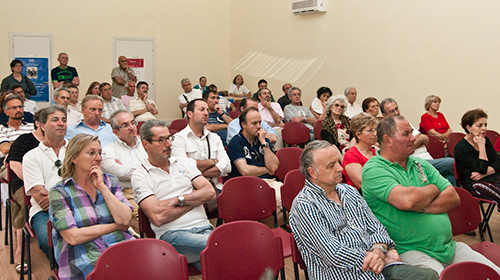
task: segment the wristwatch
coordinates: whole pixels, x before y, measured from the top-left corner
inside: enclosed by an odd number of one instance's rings
[[[386,255],[388,251],[387,248],[383,247],[385,246],[379,245],[375,245],[371,247],[371,251],[373,251],[375,249],[380,249],[384,255]]]
[[[180,203],[181,208],[183,205],[184,207],[185,198],[181,195],[180,195],[177,197]]]
[[[267,142],[266,141],[263,145],[261,142],[261,147],[270,147],[269,143]]]

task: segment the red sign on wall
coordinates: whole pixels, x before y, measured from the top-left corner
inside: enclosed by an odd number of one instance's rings
[[[128,58],[128,67],[131,68],[143,68],[144,66],[144,59],[138,59]]]

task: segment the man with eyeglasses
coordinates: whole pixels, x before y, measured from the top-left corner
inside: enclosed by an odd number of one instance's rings
[[[103,172],[114,175],[118,178],[122,191],[124,195],[133,207],[133,218],[137,218],[137,212],[138,206],[134,199],[131,183],[132,173],[148,158],[147,154],[138,138],[137,131],[137,123],[131,113],[126,110],[120,110],[113,113],[110,118],[110,124],[113,129],[113,132],[119,139],[103,148],[103,153],[102,168]]]
[[[67,132],[65,138],[70,141],[74,136],[81,133],[98,136],[100,141],[103,148],[109,144],[117,140],[116,135],[112,131],[111,126],[100,119],[103,111],[103,107],[104,101],[100,96],[94,95],[87,95],[82,101],[82,108],[83,120],[76,124],[68,127]]]
[[[20,135],[33,132],[34,130],[33,123],[28,123],[23,121],[24,111],[24,107],[22,99],[16,95],[9,95],[4,101],[2,105],[5,112],[9,119],[6,123],[0,124],[0,155],[1,161],[0,166],[3,165],[3,161],[9,152],[11,144]]]
[[[250,107],[243,111],[239,117],[242,129],[237,135],[233,137],[227,148],[227,152],[232,163],[230,177],[247,176],[256,176],[266,181],[270,187],[274,189],[276,194],[277,212],[281,212],[281,193],[280,189],[282,184],[274,178],[274,173],[277,169],[279,165],[279,160],[273,151],[269,141],[266,137],[267,133],[266,130],[261,128],[261,116],[258,109]]]
[[[363,112],[362,107],[358,104],[354,104],[357,98],[357,92],[355,88],[353,87],[347,87],[344,91],[345,96],[348,101],[347,103],[347,107],[344,113],[347,117],[351,118],[360,113]]]
[[[136,123],[137,122],[151,120],[156,119],[155,115],[159,113],[153,100],[148,99],[148,93],[149,87],[147,82],[141,81],[137,85],[137,89],[138,97],[129,101],[128,106],[129,111],[134,115]]]
[[[36,102],[32,100],[26,98],[25,95],[24,90],[21,85],[15,85],[11,87],[11,89],[15,95],[17,95],[23,100],[24,108],[25,113],[28,112],[32,114],[39,110],[39,109]]]
[[[54,92],[54,100],[57,105],[60,105],[64,107],[67,111],[67,125],[74,125],[78,123],[83,119],[83,115],[81,113],[74,110],[68,108],[70,97],[70,88],[61,87],[57,88]]]
[[[284,112],[284,117],[287,122],[303,122],[311,131],[314,137],[314,126],[317,120],[309,109],[305,107],[300,105],[301,103],[301,92],[300,88],[296,87],[292,87],[289,92],[289,98],[290,96],[291,103],[285,107]]]
[[[128,61],[127,57],[123,56],[119,56],[118,61],[119,66],[114,68],[111,73],[112,83],[112,88],[113,96],[119,98],[123,95],[125,95],[126,91],[125,86],[128,81],[132,80],[133,82],[137,82],[137,78],[133,69],[128,68]]]
[[[426,160],[438,170],[440,174],[444,177],[454,186],[456,186],[453,167],[454,159],[446,157],[438,159],[434,159],[427,150],[426,146],[429,142],[429,139],[427,135],[424,135],[410,123],[413,130],[412,131],[413,136],[416,138],[414,145],[415,150],[412,156],[422,158]],[[380,102],[380,109],[384,117],[400,115],[400,109],[397,103],[394,99],[390,98],[386,98]]]
[[[48,191],[61,180],[60,174],[65,155],[67,142],[64,138],[66,133],[67,126],[66,119],[66,109],[59,105],[53,105],[43,110],[39,117],[41,130],[44,132],[44,139],[37,147],[26,153],[22,162],[22,168],[25,190],[26,194],[31,196],[31,202],[32,206],[29,213],[29,220],[34,231],[37,237],[38,243],[41,249],[49,259],[47,228],[49,202]]]
[[[210,183],[197,168],[196,160],[190,158],[171,156],[172,138],[165,122],[157,120],[149,120],[142,125],[140,133],[142,143],[149,157],[132,175],[132,185],[136,202],[151,222],[151,226],[157,238],[168,242],[181,254],[185,255],[188,263],[192,263],[200,269],[200,253],[205,248],[208,237],[213,228],[208,219],[203,206],[206,202],[215,199],[215,191]]]

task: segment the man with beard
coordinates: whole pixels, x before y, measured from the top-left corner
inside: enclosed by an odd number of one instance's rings
[[[118,178],[124,197],[127,199],[134,209],[132,214],[134,218],[137,217],[137,212],[138,206],[135,201],[133,195],[131,183],[131,179],[132,173],[147,159],[147,154],[137,136],[137,123],[131,113],[125,110],[120,110],[113,113],[110,118],[110,124],[113,128],[113,132],[119,139],[103,148],[103,153],[102,168],[103,172],[114,175]]]
[[[19,135],[33,132],[34,128],[32,123],[27,123],[23,121],[24,111],[24,107],[22,99],[16,95],[9,95],[4,101],[2,105],[5,112],[9,119],[6,123],[2,123],[0,126],[0,155],[3,165],[3,160],[10,150],[11,144]]]
[[[140,133],[142,144],[148,155],[148,159],[132,175],[132,184],[135,200],[151,222],[151,226],[157,238],[168,242],[181,254],[185,255],[188,263],[192,263],[200,269],[200,253],[205,248],[209,234],[214,230],[207,217],[203,206],[206,202],[215,199],[215,191],[210,183],[197,168],[196,160],[185,157],[171,157],[172,138],[165,122],[157,120],[150,120],[145,122],[141,128]]]

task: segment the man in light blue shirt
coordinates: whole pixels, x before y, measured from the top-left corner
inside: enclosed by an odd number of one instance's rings
[[[229,143],[232,138],[239,133],[242,129],[240,125],[239,118],[235,118],[234,120],[230,122],[227,128],[227,137],[226,142]],[[267,137],[271,144],[276,144],[277,140],[277,133],[266,121],[262,120],[261,123],[261,128],[267,130]],[[242,99],[239,108],[240,112],[241,112],[247,108],[251,107],[258,108],[258,102],[250,97],[249,97]]]
[[[79,124],[69,126],[65,138],[69,141],[76,135],[81,133],[98,136],[101,143],[101,147],[104,147],[109,144],[117,140],[117,136],[113,132],[111,126],[100,119],[102,113],[104,101],[100,96],[94,95],[87,95],[82,101],[82,108],[83,120],[78,123]]]

